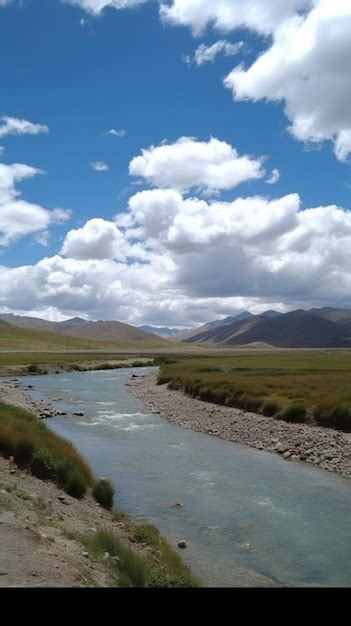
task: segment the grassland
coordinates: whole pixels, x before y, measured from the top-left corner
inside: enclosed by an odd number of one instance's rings
[[[351,356],[349,352],[325,351],[305,352],[268,353],[264,354],[240,354],[229,357],[218,357],[182,359],[172,364],[165,364],[160,368],[159,383],[168,383],[172,389],[182,388],[190,395],[212,402],[259,412],[269,403],[277,408],[271,413],[283,418],[282,411],[288,414],[291,404],[306,407],[306,418],[325,426],[340,427],[344,430],[351,431]]]

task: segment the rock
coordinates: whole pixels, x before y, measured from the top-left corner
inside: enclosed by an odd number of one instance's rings
[[[67,414],[67,413],[62,411],[58,411],[54,414],[57,416],[66,416]]]
[[[103,556],[104,561],[105,560],[108,560],[110,558],[110,554],[107,552],[105,552]]]
[[[178,542],[178,547],[182,549],[186,549],[187,547],[187,545],[185,541],[183,540],[179,541]]]
[[[287,452],[284,452],[282,456],[283,456],[284,459],[289,459],[291,457],[291,453],[289,451],[285,451]]]
[[[83,552],[82,555],[83,557],[88,558],[89,556],[89,552]]]
[[[82,417],[84,416],[84,413],[82,412],[76,412],[72,414],[75,416]]]
[[[12,474],[16,474],[16,470],[15,469],[11,469],[9,473]]]
[[[61,496],[58,496],[58,500],[63,503],[66,503],[66,500],[64,496],[63,495],[59,495]]]
[[[184,505],[183,503],[179,502],[172,502],[170,505],[171,508],[183,507]]]

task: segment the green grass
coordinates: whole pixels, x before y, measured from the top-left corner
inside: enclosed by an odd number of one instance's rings
[[[14,459],[20,467],[28,467],[34,475],[47,480],[51,480],[76,497],[82,497],[88,486],[92,486],[95,481],[89,466],[71,443],[58,436],[47,428],[44,423],[38,420],[34,416],[19,408],[0,403],[0,453],[6,457],[14,455]]]
[[[109,481],[104,479],[100,479],[100,480],[96,482],[93,488],[93,496],[98,503],[104,508],[111,511],[113,505],[114,489],[112,485]]]
[[[178,359],[176,363],[162,365],[158,377],[159,384],[168,383],[172,389],[182,389],[188,394],[203,400],[254,411],[262,411],[267,404],[284,410],[292,404],[304,403],[309,417],[313,414],[318,405],[328,406],[330,416],[337,405],[344,405],[343,415],[339,420],[327,419],[324,425],[351,430],[351,352],[325,351],[294,352],[251,354],[223,357],[218,357]],[[349,407],[350,417],[344,407]]]
[[[152,551],[146,556],[137,553],[128,547],[113,533],[101,530],[93,533],[69,533],[68,537],[80,542],[88,551],[92,558],[103,561],[108,569],[113,583],[121,587],[157,587],[161,588],[172,587],[198,587],[199,583],[192,575],[187,567],[154,527],[145,524],[140,526],[132,526],[129,530],[129,534],[133,541],[151,547]],[[110,556],[105,558],[106,552]],[[118,557],[114,559],[110,557]]]
[[[145,544],[152,548],[153,552],[150,556],[150,567],[148,577],[148,586],[155,587],[183,587],[187,588],[192,587],[199,587],[200,583],[191,573],[189,569],[183,562],[181,558],[162,536],[159,532],[157,528],[149,524],[144,524],[133,526],[130,531],[136,541],[141,544]]]

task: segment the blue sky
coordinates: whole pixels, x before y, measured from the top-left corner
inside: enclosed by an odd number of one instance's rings
[[[44,238],[46,246],[39,244],[32,232],[2,245],[0,263],[6,268],[35,267],[41,259],[57,256],[69,230],[82,228],[90,219],[99,218],[112,223],[116,214],[127,213],[129,199],[138,192],[171,186],[153,182],[146,175],[138,178],[128,175],[129,163],[145,149],[165,141],[173,146],[180,137],[192,137],[205,144],[213,137],[232,146],[240,156],[265,157],[263,165],[267,175],[216,191],[211,199],[194,187],[180,192],[186,197],[197,195],[200,201],[229,203],[240,197],[260,197],[268,201],[299,193],[301,210],[332,205],[342,208],[347,219],[350,206],[351,178],[348,158],[337,158],[326,130],[312,130],[305,141],[288,131],[289,117],[285,112],[289,95],[277,102],[248,93],[244,99],[234,99],[230,89],[223,87],[223,80],[239,62],[248,68],[269,48],[275,36],[274,26],[265,37],[242,19],[244,28],[233,23],[224,34],[209,25],[200,36],[194,37],[189,23],[161,23],[158,2],[149,2],[134,8],[119,11],[111,7],[94,16],[80,7],[54,0],[14,1],[0,8],[0,56],[1,60],[0,115],[48,126],[49,133],[0,136],[0,145],[4,148],[0,161],[7,165],[19,162],[46,172],[19,182],[16,187],[26,201],[51,210],[58,208],[70,211],[64,222],[51,224]],[[200,323],[207,315],[224,314],[247,303],[234,298],[248,298],[247,304],[260,308],[273,302],[282,308],[302,303],[326,303],[326,291],[308,297],[308,288],[298,282],[289,294],[272,286],[264,294],[260,287],[249,291],[236,286],[225,288],[221,294],[189,292],[189,281],[179,282],[185,270],[180,266],[165,289],[183,302],[161,313],[155,304],[145,318],[139,313],[132,322]],[[244,45],[236,56],[218,55],[214,61],[198,66],[184,62],[184,55],[192,55],[200,45],[210,46],[220,39],[234,44],[243,40]],[[44,302],[33,296],[28,309],[42,315],[46,310],[59,317],[82,311],[75,299],[60,308],[56,293],[51,302],[49,295]],[[118,303],[109,302],[99,314],[131,319],[127,304],[119,310]],[[4,310],[24,311],[7,292],[0,303]],[[149,240],[144,232],[141,244],[166,257],[169,251]],[[200,301],[198,314],[185,313],[183,299],[188,294],[193,310]],[[348,303],[344,292],[330,296],[331,304]],[[274,184],[266,184],[272,169],[279,169],[280,179]],[[90,166],[97,161],[105,162],[110,170],[97,172]],[[96,315],[98,308],[93,300],[84,312],[88,317]],[[117,137],[106,134],[110,128],[127,131],[125,136]],[[172,263],[177,265],[180,252],[170,251]],[[345,120],[342,127],[336,125],[332,132],[349,131]],[[133,255],[127,256],[126,264],[130,266],[135,260]],[[294,279],[291,270],[281,282]],[[246,0],[255,8],[258,0]],[[89,260],[85,253],[77,261]]]

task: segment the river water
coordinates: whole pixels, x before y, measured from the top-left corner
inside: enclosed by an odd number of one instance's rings
[[[26,382],[36,385],[31,394],[37,399],[50,398],[58,410],[70,412],[84,411],[82,418],[57,417],[45,422],[55,432],[71,441],[89,462],[96,475],[108,477],[116,488],[115,506],[141,521],[147,521],[157,526],[173,546],[184,539],[189,547],[180,554],[206,586],[294,586],[351,586],[351,481],[303,463],[286,462],[277,455],[228,442],[170,424],[148,410],[125,386],[133,374],[142,375],[152,368],[137,368],[43,376],[26,378]],[[177,500],[185,506],[175,508],[170,505]]]

